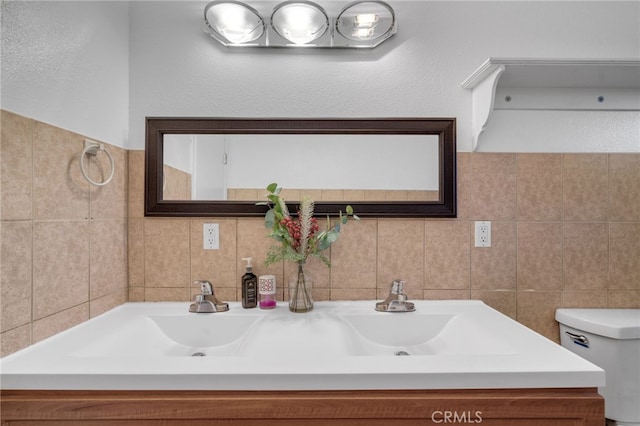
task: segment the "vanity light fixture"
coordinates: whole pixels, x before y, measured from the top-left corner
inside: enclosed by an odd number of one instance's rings
[[[271,16],[271,25],[277,34],[296,45],[304,45],[317,40],[323,36],[329,29],[329,17],[323,8],[313,2],[292,0],[281,3],[276,6]]]
[[[241,2],[232,0],[223,0],[209,3],[206,7],[204,17],[206,28],[208,28],[212,36],[225,45],[251,45],[261,38],[265,33],[265,24],[263,19],[255,9]]]
[[[386,3],[379,1],[363,1],[352,3],[346,6],[339,14],[336,21],[336,31],[345,38],[360,43],[370,43],[381,38],[381,41],[389,37],[395,32],[395,15],[393,9]]]
[[[396,21],[394,9],[382,0],[360,0],[347,4],[334,17],[326,12],[322,6],[310,0],[288,0],[276,5],[271,12],[269,18],[265,18],[269,11],[260,12],[256,8],[237,0],[215,0],[206,5],[204,12],[204,26],[207,33],[225,46],[234,47],[301,47],[348,48],[374,48],[396,33]]]

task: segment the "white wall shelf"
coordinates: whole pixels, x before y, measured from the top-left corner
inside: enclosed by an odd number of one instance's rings
[[[489,58],[462,83],[462,87],[472,90],[472,150],[476,150],[479,137],[488,122],[493,111],[502,109],[517,110],[627,111],[640,111],[640,60],[630,59],[539,59],[517,58]]]

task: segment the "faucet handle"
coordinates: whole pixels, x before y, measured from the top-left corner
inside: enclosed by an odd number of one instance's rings
[[[201,293],[195,296],[195,301],[190,308],[190,312],[224,312],[229,310],[229,304],[225,302],[222,302],[215,296],[211,282],[204,280],[197,280],[192,283],[195,285],[200,285]]]
[[[196,280],[195,282],[194,280],[194,285],[199,285],[201,290],[201,294],[204,295],[212,295],[213,293],[213,289],[212,285],[209,281],[203,280]]]
[[[407,301],[408,297],[404,292],[404,287],[405,281],[400,279],[394,279],[391,285],[388,297],[384,301],[376,303],[375,311],[388,312],[411,312],[415,311],[415,304]]]
[[[400,279],[395,279],[392,283],[391,285],[390,294],[397,295],[403,295],[404,293],[404,287],[405,281]]]

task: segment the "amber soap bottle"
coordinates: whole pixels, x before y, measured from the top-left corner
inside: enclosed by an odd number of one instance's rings
[[[246,261],[245,271],[246,270],[245,274],[242,277],[241,287],[242,289],[242,307],[246,309],[249,308],[255,308],[257,305],[258,288],[256,275],[252,271],[252,258],[244,258],[241,260]]]

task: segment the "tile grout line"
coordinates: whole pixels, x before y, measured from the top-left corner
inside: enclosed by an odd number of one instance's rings
[[[31,311],[29,329],[29,340],[30,344],[34,344],[33,327],[35,319],[35,300],[34,296],[35,290],[34,284],[35,270],[35,243],[34,210],[35,206],[34,197],[34,190],[35,168],[33,150],[34,130],[35,120],[29,118],[29,142],[31,149],[31,195],[30,200],[31,204],[30,208],[31,212],[30,217],[31,241],[31,275],[30,279],[31,289],[30,295],[31,301]]]

